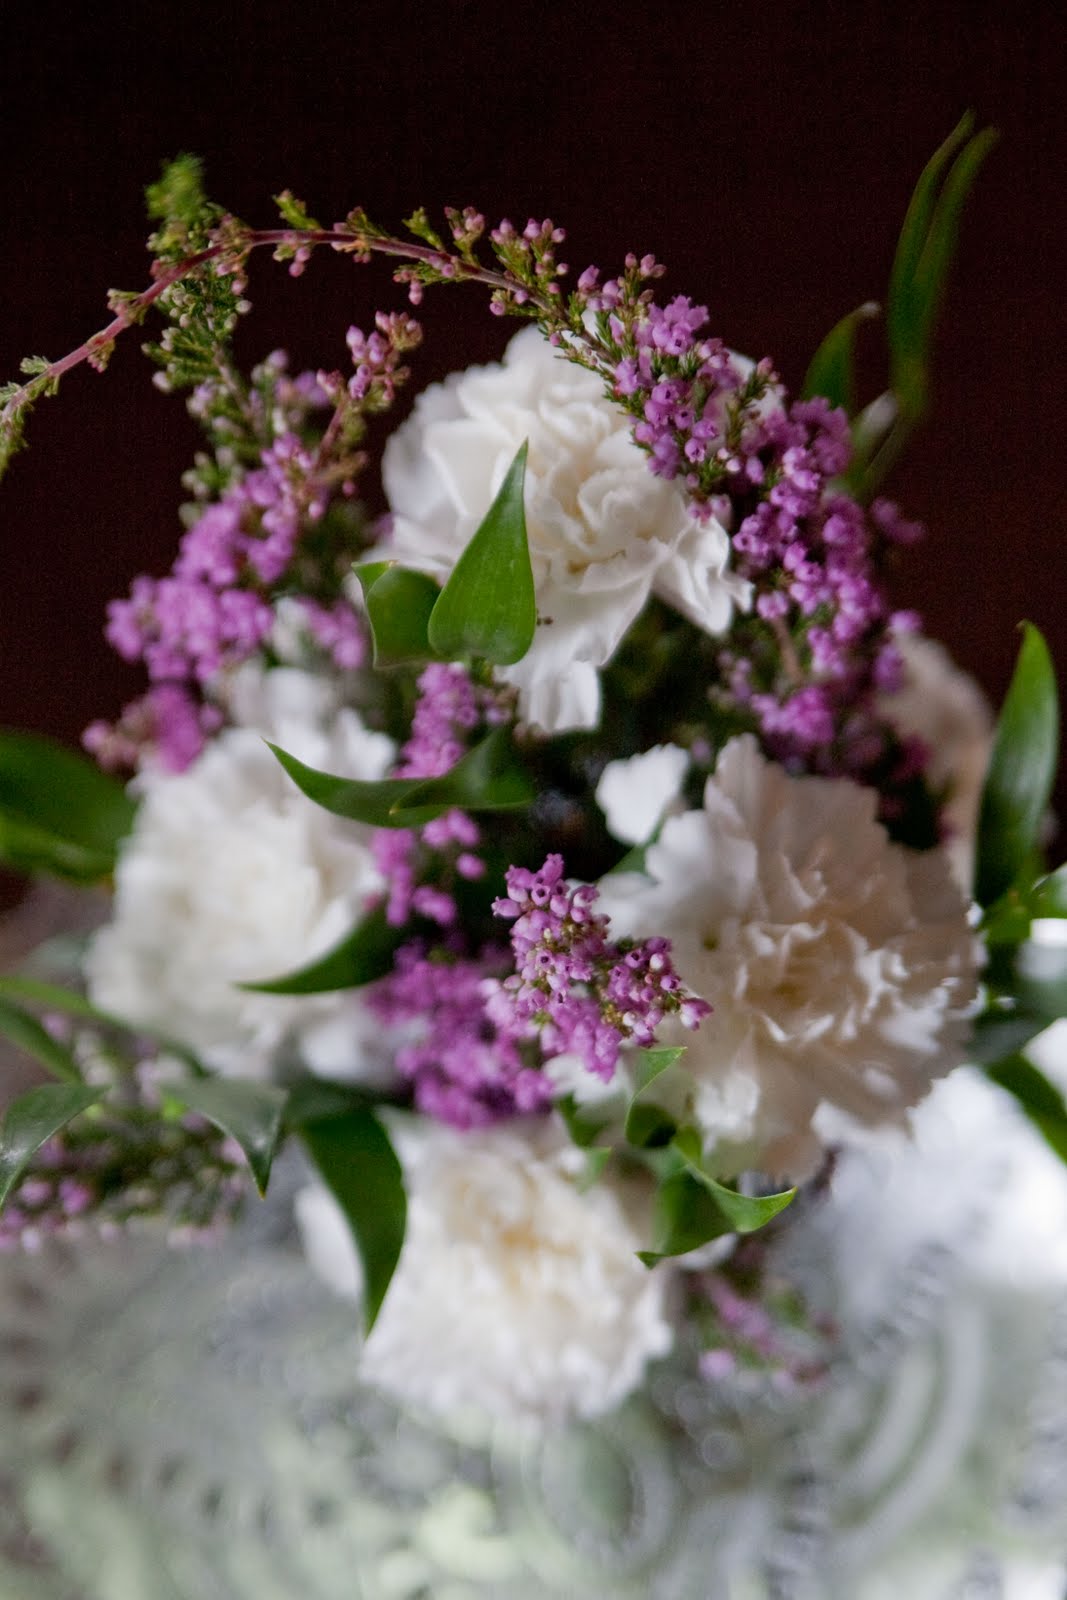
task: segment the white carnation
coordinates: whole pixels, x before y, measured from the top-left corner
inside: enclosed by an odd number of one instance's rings
[[[112,920],[95,935],[85,964],[92,1001],[102,1008],[191,1045],[218,1071],[241,1076],[266,1075],[279,1047],[289,1035],[309,1066],[327,1075],[360,1078],[381,1069],[367,1046],[377,1031],[353,992],[289,998],[242,992],[237,983],[274,977],[303,966],[338,942],[357,923],[381,882],[370,852],[368,830],[334,817],[304,797],[263,742],[267,737],[310,765],[358,779],[382,777],[394,754],[391,740],[367,730],[353,711],[339,708],[329,682],[292,669],[244,668],[231,685],[231,710],[247,725],[228,728],[180,776],[154,770],[141,779],[142,801],[133,832],[120,853]]]
[[[678,798],[689,762],[688,752],[675,745],[668,744],[654,747],[631,758],[609,762],[603,770],[596,789],[596,801],[604,813],[609,832],[618,840],[635,845],[644,844],[651,836],[669,806]]]
[[[646,857],[647,876],[614,873],[601,881],[602,909],[611,916],[613,936],[668,935],[682,981],[716,1008],[696,1034],[678,1038],[688,1046],[684,1064],[696,1078],[696,1114],[709,1145],[734,1145],[747,1162],[799,1178],[819,1157],[819,1137],[811,1122],[821,1104],[864,1122],[892,1121],[962,1059],[975,983],[976,950],[963,903],[941,851],[918,853],[893,844],[875,819],[876,795],[845,780],[793,776],[763,758],[751,736],[729,743],[706,787],[703,809],[668,818]]]
[[[596,725],[599,709],[598,668],[606,663],[653,592],[712,634],[725,631],[735,605],[748,605],[749,584],[727,571],[729,547],[726,531],[714,519],[703,524],[691,516],[679,485],[652,476],[643,453],[632,441],[628,416],[606,398],[599,378],[559,356],[534,327],[513,338],[501,363],[468,370],[421,394],[411,418],[391,437],[383,457],[383,478],[394,517],[392,541],[379,552],[445,580],[489,508],[521,443],[529,439],[525,501],[538,613],[538,628],[529,654],[500,676],[519,687],[521,716],[549,732]]]
[[[668,1353],[674,1335],[664,1307],[672,1273],[662,1266],[650,1273],[634,1255],[647,1242],[648,1220],[641,1229],[630,1214],[625,1193],[604,1179],[584,1194],[574,1184],[583,1157],[549,1123],[517,1124],[464,1133],[428,1121],[404,1125],[396,1137],[408,1187],[407,1233],[400,1261],[364,1353],[361,1375],[404,1401],[448,1417],[558,1418],[595,1415],[617,1406],[641,1381],[648,1361]],[[298,1216],[311,1262],[340,1293],[356,1294],[360,1276],[350,1238],[333,1198],[319,1187],[299,1197]]]
[[[984,693],[974,679],[957,667],[942,645],[924,637],[903,635],[896,640],[904,662],[904,682],[899,692],[882,698],[884,711],[902,733],[920,736],[930,752],[927,774],[934,789],[945,794],[944,816],[949,830],[948,853],[960,886],[970,893],[980,800],[992,747],[993,715]]]

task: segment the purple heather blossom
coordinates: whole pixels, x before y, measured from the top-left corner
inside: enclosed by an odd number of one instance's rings
[[[196,701],[184,685],[179,683],[159,683],[149,689],[145,695],[127,705],[115,725],[100,721],[92,723],[83,733],[83,744],[105,769],[137,768],[148,750],[164,769],[175,773],[184,771],[199,755],[207,739],[222,725],[222,714],[216,706]]]
[[[536,873],[514,866],[506,872],[507,895],[493,902],[496,914],[512,922],[511,942],[517,971],[502,980],[485,981],[486,1013],[501,1029],[525,1028],[531,1037],[538,1037],[546,1059],[575,1053],[590,1071],[606,1082],[613,1078],[623,1045],[651,1046],[660,1023],[669,1015],[677,1016],[684,1026],[695,1030],[712,1007],[685,989],[672,966],[669,941],[661,938],[613,943],[608,936],[608,919],[592,910],[599,895],[594,885],[566,885],[562,857],[553,853]]]
[[[505,1118],[548,1110],[554,1092],[549,1078],[527,1062],[516,1027],[494,1025],[481,994],[487,976],[507,963],[507,950],[490,949],[474,960],[439,951],[428,955],[422,945],[415,943],[399,949],[392,972],[366,991],[366,1004],[384,1024],[402,1028],[405,1040],[396,1050],[395,1063],[400,1074],[411,1082],[416,1106],[428,1115],[459,1128],[481,1127]]]

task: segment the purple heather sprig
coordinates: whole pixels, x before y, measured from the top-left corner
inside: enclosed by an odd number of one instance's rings
[[[474,960],[442,950],[428,951],[418,942],[399,949],[392,972],[366,991],[367,1005],[384,1024],[402,1028],[404,1039],[394,1055],[398,1072],[412,1084],[415,1104],[424,1113],[458,1128],[478,1127],[511,1117],[548,1110],[554,1090],[550,1080],[527,1059],[522,1039],[513,1026],[497,1027],[489,1018],[482,994],[487,976],[506,968],[509,954],[505,948],[488,949]]]
[[[377,829],[372,843],[377,864],[389,887],[386,914],[390,926],[401,926],[415,914],[449,928],[459,915],[452,890],[456,878],[471,880],[484,876],[485,866],[477,851],[482,839],[477,823],[463,811],[455,808],[417,829]],[[420,673],[409,739],[402,748],[395,776],[403,778],[427,778],[445,775],[466,752],[479,726],[497,726],[511,715],[507,694],[475,683],[461,664],[431,663]]]
[[[516,972],[503,979],[488,979],[483,986],[487,1016],[501,1031],[520,1029],[539,1039],[545,1059],[574,1053],[591,1073],[605,1081],[612,1080],[624,1045],[651,1046],[664,1019],[675,1016],[685,1028],[696,1029],[713,1008],[690,992],[673,969],[668,939],[655,937],[639,943],[610,940],[608,919],[593,910],[599,891],[591,884],[567,885],[562,857],[552,853],[537,872],[513,866],[506,873],[507,895],[493,902],[494,913],[512,923],[511,936]]]

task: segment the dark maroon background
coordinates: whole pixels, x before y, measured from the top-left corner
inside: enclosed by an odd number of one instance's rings
[[[910,558],[899,591],[998,699],[1009,677],[1021,617],[1037,621],[1067,664],[1064,568],[1064,341],[1067,22],[1061,4],[921,4],[546,5],[509,11],[488,4],[320,3],[135,8],[105,32],[96,9],[46,3],[8,20],[0,99],[6,151],[0,174],[0,376],[12,376],[23,353],[61,354],[102,324],[105,289],[145,282],[141,191],[165,156],[190,148],[205,157],[211,192],[249,221],[272,221],[271,193],[289,184],[327,221],[359,202],[391,224],[417,204],[476,203],[492,217],[550,214],[568,227],[573,269],[651,249],[670,265],[669,287],[707,301],[714,330],[743,352],[771,354],[794,386],[821,335],[844,311],[884,290],[895,236],[919,168],[967,105],[1003,133],[967,212],[936,359],[936,412],[889,487],[931,535]],[[180,473],[196,442],[180,402],[155,392],[133,334],[104,378],[81,369],[31,422],[31,446],[0,489],[0,720],[75,737],[92,716],[112,714],[140,682],[109,653],[100,634],[105,603],[139,570],[163,571],[174,548]],[[300,362],[340,363],[346,324],[401,299],[385,272],[322,258],[299,283],[264,261],[252,277],[256,308],[241,337],[250,360],[283,342]],[[469,287],[428,297],[422,377],[498,353],[507,330],[487,315],[481,291]]]

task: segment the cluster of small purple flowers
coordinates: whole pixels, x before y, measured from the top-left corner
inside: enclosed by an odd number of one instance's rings
[[[139,1219],[165,1217],[173,1243],[211,1236],[235,1219],[248,1193],[246,1162],[238,1146],[200,1118],[189,1116],[176,1120],[143,1111],[109,1112],[104,1116],[80,1118],[42,1145],[0,1216],[0,1252],[39,1249],[47,1239],[77,1233],[90,1226],[105,1236]]]
[[[688,1029],[696,1029],[713,1008],[685,988],[672,965],[669,940],[654,937],[639,944],[610,941],[608,919],[593,910],[599,891],[590,884],[566,885],[562,857],[553,853],[537,872],[512,866],[506,874],[507,896],[494,901],[495,914],[512,922],[511,939],[516,971],[502,980],[488,980],[483,987],[486,1015],[502,1032],[518,1030],[539,1039],[545,1060],[574,1053],[600,1080],[612,1080],[623,1045],[650,1046],[666,1017],[674,1016]]]
[[[376,830],[373,845],[376,862],[388,885],[387,920],[391,926],[402,926],[414,914],[449,928],[459,915],[450,886],[456,877],[471,880],[484,876],[485,864],[476,852],[482,838],[476,822],[462,810],[454,809],[419,828]],[[478,726],[499,724],[509,714],[498,691],[476,685],[460,664],[430,663],[420,675],[410,735],[402,749],[396,775],[402,778],[428,778],[444,775],[465,753]]]
[[[497,1027],[488,1017],[482,990],[488,976],[508,964],[507,949],[486,950],[477,960],[453,955],[441,949],[428,954],[422,945],[414,942],[398,951],[392,972],[367,991],[367,1005],[385,1025],[401,1027],[408,1036],[396,1052],[395,1063],[399,1074],[412,1084],[415,1105],[429,1116],[459,1128],[480,1127],[509,1117],[545,1111],[552,1101],[552,1082],[526,1059],[522,1040],[514,1027]]]
[[[759,503],[742,516],[732,540],[737,570],[752,581],[755,592],[754,617],[740,620],[720,660],[733,702],[749,710],[770,754],[792,767],[865,778],[877,769],[882,782],[896,735],[877,709],[876,696],[900,687],[901,660],[894,638],[919,626],[913,612],[892,612],[880,568],[887,546],[913,542],[922,529],[903,521],[889,501],[876,502],[869,515],[853,498],[830,487],[849,464],[851,447],[847,418],[820,398],[769,411],[752,431],[729,465],[740,486],[734,497],[735,515],[744,510],[746,492],[755,481],[764,483]],[[913,772],[920,753],[900,746],[893,781],[901,781],[904,766]]]

